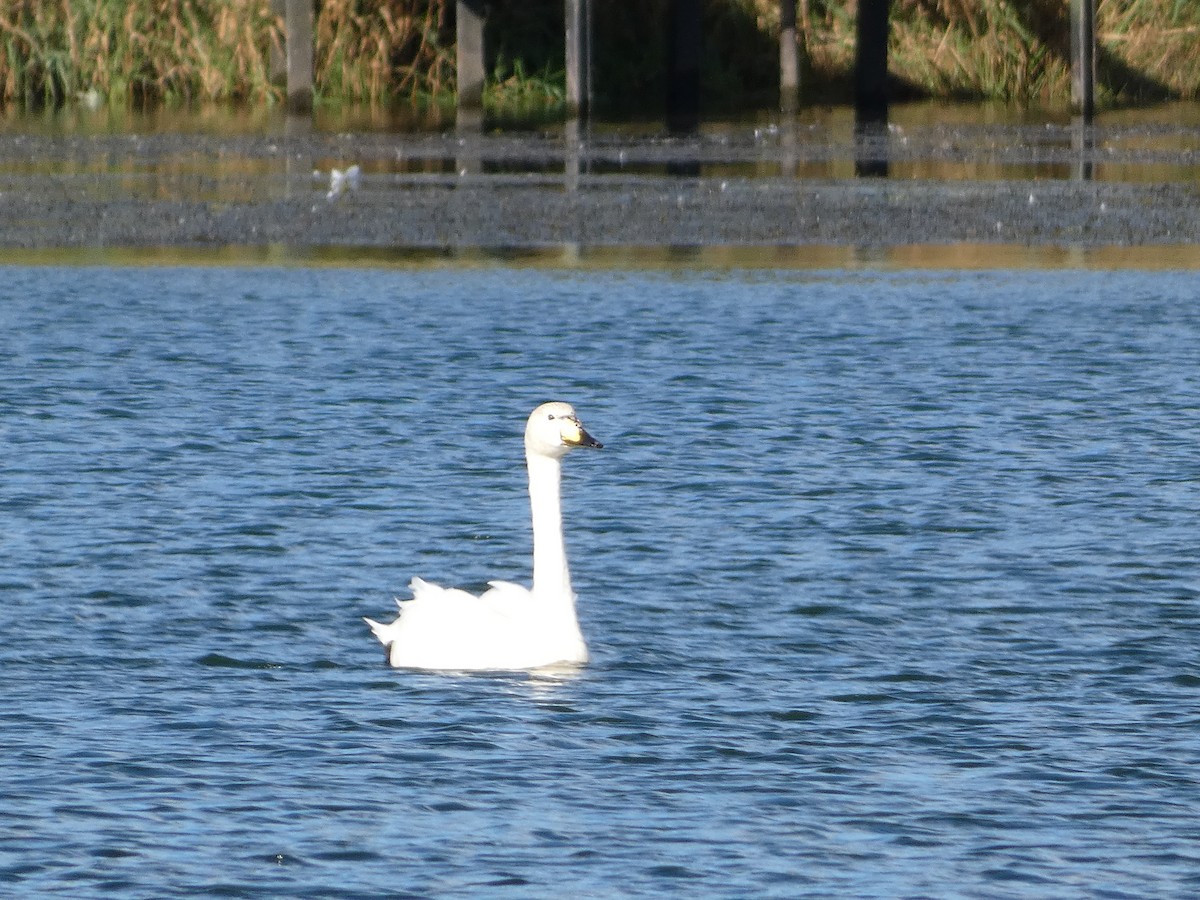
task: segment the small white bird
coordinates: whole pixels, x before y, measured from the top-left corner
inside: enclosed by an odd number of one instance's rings
[[[100,109],[105,103],[105,95],[96,88],[92,87],[85,91],[76,92],[76,98],[81,106],[90,111],[95,111]]]
[[[357,190],[360,184],[361,170],[358,165],[353,165],[343,171],[335,168],[331,170],[330,187],[325,199],[332,201],[347,190]]]
[[[414,578],[410,585],[414,598],[398,602],[400,616],[389,625],[365,619],[377,638],[385,645],[391,666],[431,670],[528,670],[559,664],[581,664],[588,661],[587,648],[578,623],[565,550],[561,510],[561,460],[570,449],[603,447],[582,426],[571,404],[550,401],[537,407],[526,422],[525,441],[533,530],[533,588],[495,580],[481,597]]]

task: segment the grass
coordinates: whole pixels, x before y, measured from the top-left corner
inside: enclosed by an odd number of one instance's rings
[[[501,58],[497,62],[486,84],[484,95],[484,107],[494,116],[518,119],[536,118],[545,110],[556,112],[564,110],[566,105],[565,72],[562,68],[555,69],[548,65],[539,72],[527,73],[524,64],[519,58],[509,61]]]
[[[453,28],[449,16],[450,0],[421,0],[370,2],[351,0],[325,0],[320,4],[315,24],[315,87],[318,98],[343,102],[387,103],[403,98],[417,102],[437,100],[454,90],[454,59]]]
[[[912,93],[936,97],[1004,100],[1029,104],[1066,105],[1070,95],[1070,69],[1068,0],[893,0],[889,61],[891,74]],[[1200,3],[1193,0],[1099,0],[1097,7],[1098,64],[1100,100],[1109,104],[1175,98],[1200,100],[1200,55],[1194,51],[1200,39]],[[801,43],[816,90],[847,91],[854,52],[854,0],[799,0]],[[752,0],[761,18],[777,29],[777,4],[770,0]]]
[[[90,93],[117,104],[162,100],[255,100],[271,95],[270,45],[281,40],[278,22],[269,15],[269,3],[258,0],[229,0],[217,4],[177,0],[143,0],[127,3],[116,0],[44,0],[32,4],[18,0],[0,0],[0,101],[31,106],[57,105]]]
[[[53,107],[81,98],[116,106],[214,101],[268,104],[283,100],[278,61],[283,44],[282,24],[265,0],[0,0],[0,106]],[[893,0],[889,67],[900,85],[914,95],[1065,105],[1069,94],[1067,0]],[[329,103],[440,105],[452,99],[455,87],[453,0],[318,0],[315,27],[315,81],[318,101]],[[1200,99],[1200,3],[1195,0],[1098,0],[1100,101],[1112,103],[1171,98]],[[495,5],[487,36],[493,55],[484,101],[492,115],[563,109],[562,0]],[[710,105],[733,107],[768,102],[775,90],[779,0],[705,0],[704,94]],[[644,0],[638,5],[594,3],[596,94],[603,106],[647,109],[664,93],[667,0]],[[853,60],[855,0],[798,0],[805,89],[811,99],[847,99]]]

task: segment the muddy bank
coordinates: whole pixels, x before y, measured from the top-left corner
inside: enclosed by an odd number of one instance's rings
[[[407,184],[385,192],[373,192],[369,185],[329,203],[322,195],[241,202],[162,198],[93,199],[52,190],[23,195],[8,191],[0,199],[0,246],[12,248],[261,245],[389,247],[537,247],[563,244],[665,246],[694,245],[796,245],[815,244],[885,246],[966,242],[1086,246],[1200,243],[1200,198],[1192,187],[1030,182],[969,183],[797,182],[777,179],[626,179],[598,184],[585,180],[573,190],[541,180],[535,183],[481,178]]]
[[[1189,135],[1154,135],[1078,135],[1040,128],[887,136],[866,150],[894,173],[886,178],[854,178],[853,161],[865,148],[822,135],[747,130],[714,138],[644,140],[382,135],[284,135],[222,139],[182,135],[81,137],[0,136],[0,248],[29,248],[261,246],[400,248],[460,247],[801,245],[892,246],[967,242],[1091,247],[1200,243],[1200,180],[1190,176],[1200,162]],[[362,171],[357,183],[330,193],[329,170],[353,164]],[[1129,180],[1129,174],[1168,166],[1172,180]],[[986,178],[921,177],[921,172],[952,172],[984,170]],[[1123,178],[1087,178],[1106,167]]]

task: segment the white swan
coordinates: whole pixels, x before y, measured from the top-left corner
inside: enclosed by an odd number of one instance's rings
[[[588,652],[578,624],[563,539],[560,492],[560,460],[574,447],[603,447],[581,425],[571,404],[552,401],[539,406],[531,413],[524,432],[533,528],[533,589],[502,581],[490,581],[490,589],[478,597],[461,590],[441,587],[415,577],[410,585],[414,598],[398,602],[400,616],[389,625],[365,619],[378,639],[385,645],[391,666],[435,670],[528,670],[562,663],[577,664],[588,662]]]

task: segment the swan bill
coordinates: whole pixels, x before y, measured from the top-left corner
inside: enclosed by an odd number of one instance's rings
[[[594,438],[577,422],[571,422],[570,427],[563,430],[562,437],[563,442],[569,446],[576,447],[599,449],[603,448],[603,444]]]

